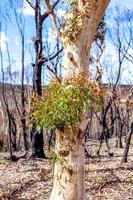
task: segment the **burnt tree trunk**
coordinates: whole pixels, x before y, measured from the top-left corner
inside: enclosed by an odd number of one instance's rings
[[[118,131],[120,131],[118,135],[118,146],[119,148],[123,148],[122,141],[122,136],[123,126],[122,121],[120,125],[120,130]]]
[[[25,94],[24,79],[24,61],[25,57],[24,46],[24,35],[21,31],[22,43],[22,68],[21,83],[21,103],[22,107],[21,122],[22,126],[23,136],[24,147],[26,151],[30,148],[28,146],[27,135],[26,121],[25,116],[26,118],[25,111]]]
[[[133,133],[133,123],[132,121],[130,131],[128,135],[127,134],[126,144],[123,157],[122,161],[123,163],[127,162],[127,160],[129,149],[130,144],[132,135]]]
[[[44,20],[42,17],[40,7],[40,0],[36,0],[35,11],[35,15],[36,33],[36,37],[33,38],[34,45],[35,49],[36,57],[35,63],[33,66],[33,91],[40,96],[42,95],[42,83],[41,79],[42,71],[42,67],[43,63],[42,58],[42,54],[43,50],[42,45],[42,28],[43,20]],[[33,124],[32,133],[32,157],[44,158],[45,156],[43,148],[43,132],[41,129],[40,134],[37,130],[36,124]]]
[[[15,151],[17,151],[17,147],[16,136],[17,130],[15,118],[12,116],[10,118],[11,123],[10,121],[10,127],[11,125],[10,129],[11,127],[11,139],[12,149],[13,153]]]
[[[43,134],[42,130],[39,131],[35,125],[33,132],[32,139],[32,157],[35,158],[44,158],[46,157],[44,153],[43,146],[44,142],[43,144]]]

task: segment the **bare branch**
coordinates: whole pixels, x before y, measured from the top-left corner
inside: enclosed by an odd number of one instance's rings
[[[50,61],[54,59],[57,55],[63,51],[63,46],[61,49],[54,54],[50,56],[46,57],[42,57],[39,61],[39,63],[42,63],[43,64],[47,62],[48,61]]]
[[[35,11],[35,7],[33,3],[32,3],[28,0],[25,1],[31,6],[29,7],[33,8]]]
[[[56,0],[53,5],[51,5],[50,0],[45,0],[48,10],[48,11],[51,16],[53,20],[53,22],[58,33],[59,36],[61,34],[59,26],[57,20],[55,13],[54,14],[54,9],[57,4],[58,4],[59,0]]]
[[[61,78],[58,76],[57,75],[55,71],[54,72],[54,68],[53,70],[48,64],[47,66],[48,70],[52,73],[59,82],[60,83],[61,82]]]
[[[52,13],[49,11],[52,11],[53,13],[54,8],[55,8],[59,1],[60,0],[56,0],[53,4],[54,5],[49,5],[51,6],[50,10],[48,8],[48,11],[47,11],[43,14],[41,16],[42,21],[44,21],[49,15],[50,14]]]

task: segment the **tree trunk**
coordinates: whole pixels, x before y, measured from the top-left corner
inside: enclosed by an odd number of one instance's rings
[[[70,133],[66,130],[61,131],[57,130],[56,141],[57,161],[55,165],[54,176],[54,181],[53,188],[50,200],[85,200],[84,193],[84,146],[83,135],[79,131]],[[88,70],[89,65],[90,51],[96,30],[101,20],[105,10],[110,0],[99,0],[95,1],[89,0],[84,1],[82,0],[78,0],[76,3],[76,8],[80,13],[84,6],[89,9],[84,12],[90,16],[85,16],[82,20],[82,28],[72,39],[69,37],[62,37],[62,41],[64,44],[65,67],[64,65],[65,73],[65,77],[71,77],[76,75],[83,74],[89,75]]]
[[[13,152],[17,150],[17,141],[16,140],[17,130],[15,118],[12,116],[10,118],[11,123],[10,121],[11,125],[11,129],[12,137],[11,136],[12,140],[11,138],[12,144],[12,150]]]
[[[116,148],[123,148],[122,140],[122,136],[123,126],[122,122],[119,122],[117,126],[117,130],[115,131],[117,131],[116,138]]]
[[[37,128],[35,124],[33,124],[32,133],[32,157],[35,157],[42,158],[46,157],[44,153],[43,146],[43,131],[42,131],[39,133],[38,134]],[[34,74],[33,86],[33,90],[39,95],[42,95],[41,76],[41,70],[42,66],[35,65]]]
[[[22,58],[21,63],[22,70],[21,75],[21,108],[22,106],[21,110],[22,108],[21,113],[21,121],[23,136],[24,148],[26,152],[29,148],[27,138],[27,134],[26,119],[26,115],[25,111],[26,107],[25,102],[25,89],[24,82],[25,66],[24,62],[25,60],[25,42],[24,29],[23,31],[21,30],[20,32],[21,36],[21,40],[22,50],[21,54]],[[23,25],[23,30],[25,27],[25,25]]]
[[[65,62],[64,61],[65,65],[64,67],[66,76],[72,76],[76,74],[82,73],[86,73],[88,74],[89,61],[90,57],[90,51],[92,43],[93,43],[95,34],[98,26],[101,21],[103,15],[108,4],[109,4],[110,0],[99,0],[95,1],[89,0],[84,1],[82,0],[78,0],[77,3],[77,9],[82,9],[86,4],[86,12],[88,16],[89,17],[84,17],[84,19],[82,19],[82,26],[85,27],[81,29],[81,33],[77,34],[72,40],[69,37],[69,41],[67,37],[62,38],[62,40],[64,44]]]
[[[124,128],[121,127],[118,137],[118,146],[119,148],[123,148],[122,141],[122,129]],[[121,126],[122,126],[122,125],[121,124]]]
[[[84,200],[84,142],[83,135],[80,131],[75,133],[68,132],[67,130],[59,131],[61,130],[56,130],[56,148],[55,150],[57,158],[57,161],[55,165],[54,174],[54,180],[52,193],[50,199],[51,200]]]
[[[10,158],[11,160],[13,156],[12,147],[12,138],[11,125],[11,120],[9,112],[8,114],[7,112],[8,116],[8,124],[9,138],[9,148]]]
[[[122,161],[123,163],[127,162],[127,158],[129,150],[129,146],[130,146],[131,139],[133,132],[133,123],[132,121],[131,128],[131,129],[128,135],[126,140],[126,144],[123,157]]]
[[[42,58],[43,49],[42,46],[42,33],[43,29],[42,26],[43,20],[42,20],[40,4],[40,0],[36,0],[35,7],[35,16],[36,32],[36,36],[33,40],[35,48],[36,58],[35,64],[33,70],[33,89],[35,93],[41,96],[42,94],[42,83],[41,79],[42,73],[42,68],[43,62],[40,62],[40,61]],[[44,153],[43,146],[43,131],[42,131],[39,133],[38,134],[37,128],[35,124],[33,124],[32,133],[32,157],[35,157],[42,158],[46,157]]]
[[[46,158],[45,153],[44,155],[43,144],[43,133],[42,129],[41,131],[38,131],[36,126],[31,130],[33,131],[32,140],[32,157],[35,158]]]

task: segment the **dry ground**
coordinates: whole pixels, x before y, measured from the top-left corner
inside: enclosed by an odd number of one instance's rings
[[[89,200],[133,200],[133,147],[131,147],[129,159],[129,162],[125,164],[121,164],[121,160],[123,152],[123,149],[113,149],[114,153],[114,157],[108,157],[105,149],[101,153],[102,156],[89,159],[86,160],[85,173],[86,174],[85,179],[85,185],[86,199]],[[25,159],[27,160],[22,159],[17,162],[2,161],[3,154],[0,154],[0,200],[48,200],[51,191],[52,185],[52,179],[53,169],[50,160],[33,160]],[[91,151],[93,155],[94,150],[92,146]]]

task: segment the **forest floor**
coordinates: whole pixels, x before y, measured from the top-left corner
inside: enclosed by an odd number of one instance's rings
[[[121,163],[123,153],[123,149],[119,149],[113,148],[114,156],[112,157],[108,157],[106,152],[104,148],[101,152],[101,157],[87,158],[85,168],[85,185],[86,199],[89,200],[133,200],[133,146],[131,146],[129,154],[128,163]],[[44,160],[38,159],[34,160],[30,159],[21,159],[16,162],[11,162],[3,159],[6,153],[0,153],[0,200],[48,200],[51,192],[52,186],[53,168],[50,160]],[[89,145],[88,147],[93,155],[94,152],[93,145],[91,145],[91,149]]]

